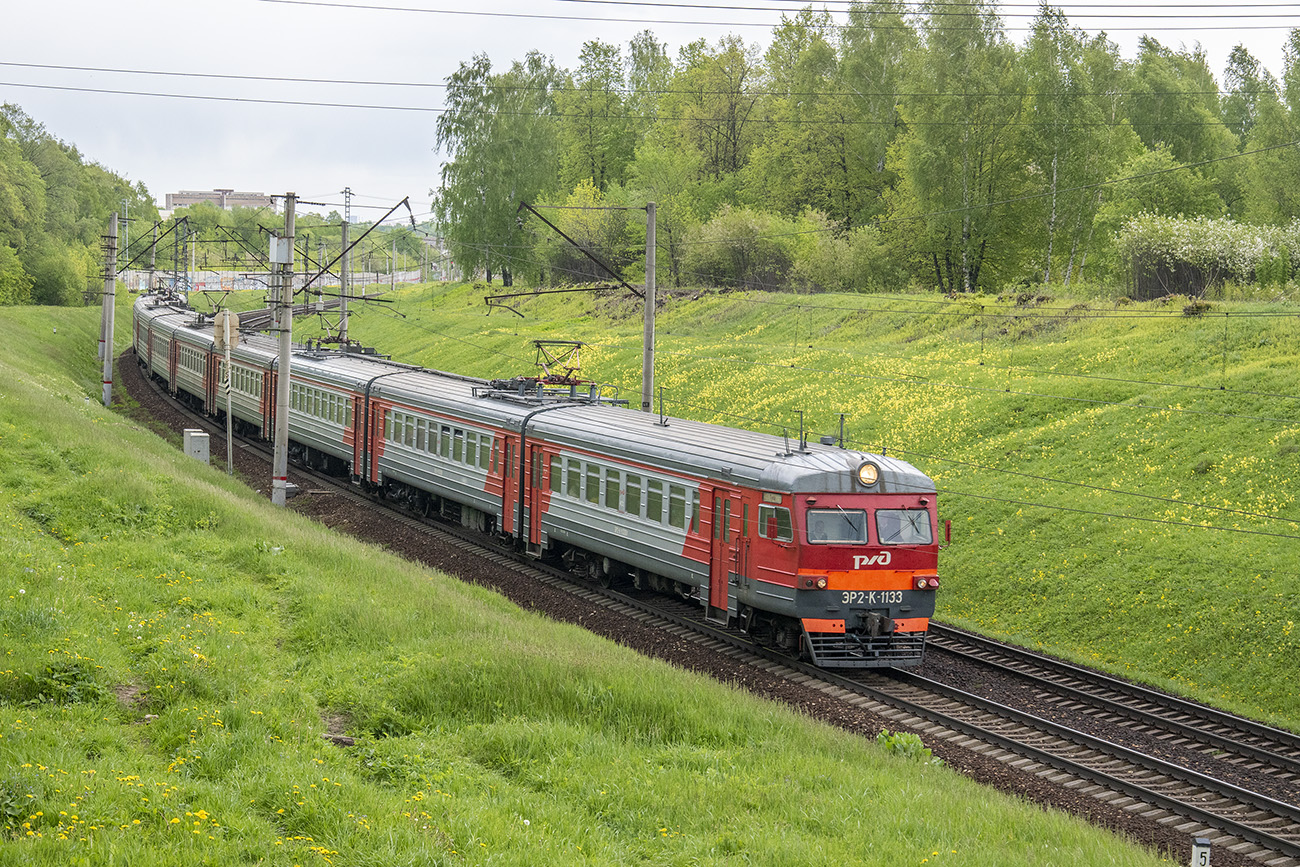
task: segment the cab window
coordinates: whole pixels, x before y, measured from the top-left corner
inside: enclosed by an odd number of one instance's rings
[[[927,545],[933,542],[929,511],[922,509],[899,509],[891,510],[881,509],[876,511],[877,536],[881,545]]]
[[[865,511],[837,508],[809,510],[806,516],[806,528],[808,540],[811,544],[867,544],[867,516]]]
[[[760,537],[786,542],[793,541],[793,533],[791,515],[789,509],[780,506],[760,505],[758,513],[758,529]]]

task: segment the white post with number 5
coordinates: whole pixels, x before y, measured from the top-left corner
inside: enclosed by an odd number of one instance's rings
[[[1211,863],[1210,852],[1211,854],[1211,841],[1206,838],[1195,838],[1193,842],[1192,849],[1191,863],[1192,867],[1210,867]]]

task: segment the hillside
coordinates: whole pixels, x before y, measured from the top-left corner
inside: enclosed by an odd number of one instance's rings
[[[1182,299],[1138,304],[1090,299],[691,292],[668,297],[657,318],[657,375],[666,413],[798,436],[800,410],[811,435],[838,434],[841,412],[853,447],[901,455],[936,477],[942,517],[953,522],[953,544],[941,556],[940,616],[949,622],[1038,647],[1277,724],[1300,729],[1300,699],[1290,682],[1300,663],[1296,625],[1300,599],[1300,512],[1294,480],[1300,478],[1300,427],[1295,386],[1300,307],[1293,302],[1214,301],[1203,307]],[[533,338],[585,340],[583,374],[640,403],[641,302],[614,294],[525,297],[512,302],[522,317],[483,305],[498,286],[442,284],[407,288],[352,319],[352,335],[402,360],[491,378],[533,372]]]
[[[345,538],[269,505],[218,469],[202,467],[150,433],[97,405],[94,310],[0,310],[8,339],[0,348],[0,555],[6,565],[0,621],[5,657],[0,677],[0,865],[351,864],[846,864],[885,854],[917,863],[1038,865],[1060,861],[1144,866],[1157,859],[1078,822],[982,789],[946,768],[891,755],[858,737],[812,724],[789,710],[639,656],[586,632],[518,609],[498,597]],[[321,737],[329,725],[357,736],[357,745],[341,749]]]

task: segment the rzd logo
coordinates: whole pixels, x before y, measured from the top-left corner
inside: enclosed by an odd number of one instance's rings
[[[854,569],[860,569],[873,565],[886,566],[891,562],[891,551],[883,551],[875,555],[856,555],[854,558]]]

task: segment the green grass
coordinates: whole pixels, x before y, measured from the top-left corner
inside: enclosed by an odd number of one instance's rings
[[[94,310],[2,310],[8,339],[0,348],[0,647],[0,865],[374,864],[773,864],[920,863],[961,865],[1154,864],[1158,859],[1076,821],[982,789],[947,769],[807,721],[784,708],[636,655],[579,629],[523,612],[496,596],[357,543],[269,505],[215,468],[205,468],[96,402]],[[320,736],[340,726],[358,740],[341,749]]]
[[[948,621],[1073,658],[1293,729],[1300,729],[1300,695],[1292,684],[1300,663],[1300,502],[1300,390],[1296,386],[1300,307],[1295,301],[1215,301],[1203,316],[1182,316],[1183,301],[1119,305],[1107,298],[1060,298],[1018,307],[1013,299],[979,297],[675,293],[658,312],[656,379],[669,414],[798,435],[800,409],[812,435],[838,433],[841,412],[853,446],[905,456],[937,479],[942,517],[953,521],[953,545],[943,553],[939,616]],[[642,325],[639,299],[563,294],[515,300],[522,317],[483,305],[499,286],[437,284],[404,289],[352,319],[352,335],[404,361],[494,378],[533,372],[533,338],[584,340],[584,376],[620,387],[622,396],[639,405]]]

